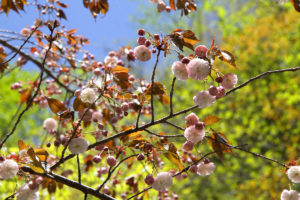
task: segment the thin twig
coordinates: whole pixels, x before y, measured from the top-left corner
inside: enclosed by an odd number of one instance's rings
[[[2,63],[0,63],[0,67],[2,65],[4,65],[8,63],[16,56],[17,56],[17,55],[21,50],[24,46],[34,33],[39,27],[40,26],[36,26],[35,28],[30,34],[20,47],[19,47],[17,51],[15,51],[15,53],[11,58],[6,61]]]
[[[104,186],[110,178],[115,170],[122,164],[120,163],[122,163],[127,160],[133,157],[138,156],[138,154],[134,154],[132,155],[131,155],[127,157],[126,157],[123,159],[118,163],[117,164],[114,168],[112,167],[109,168],[109,171],[107,176],[105,180],[96,191],[100,191]]]
[[[64,88],[67,92],[74,93],[74,91],[72,90],[60,81],[56,76],[52,74],[50,70],[46,68],[44,68],[44,65],[42,63],[35,59],[31,56],[20,50],[19,53],[21,56],[30,61],[40,68],[41,69],[43,69],[49,77],[50,77],[59,85]],[[1,44],[6,47],[12,50],[13,51],[18,51],[18,48],[10,44],[5,41],[0,39],[0,44]]]
[[[182,131],[186,130],[185,129],[168,121],[164,121],[164,123],[168,124]]]
[[[140,127],[124,131],[104,139],[100,141],[98,141],[92,144],[88,147],[89,150],[100,144],[103,144],[109,141],[119,137],[123,136],[139,131],[144,130],[154,125],[162,123],[167,120],[186,113],[198,108],[198,106],[192,106],[188,108],[178,112],[174,113],[171,115],[162,118],[153,122],[151,122]],[[249,80],[233,89],[228,91],[226,94],[228,95],[236,90],[241,88],[253,81],[260,78],[265,75],[282,72],[289,71],[295,71],[300,70],[300,66],[295,68],[289,68],[282,70],[277,71],[279,70],[270,71],[269,70],[267,74],[264,73],[260,75],[256,76],[256,78],[249,79]],[[51,168],[52,170],[56,168],[62,163],[74,157],[75,155],[76,154],[71,154],[66,157],[61,159],[61,163],[57,163],[53,166]],[[162,137],[164,136],[160,136],[158,137]]]
[[[295,71],[300,70],[300,67],[297,67],[293,68],[289,68],[277,70],[268,71],[254,77],[243,83],[236,87],[232,89],[227,92],[226,91],[226,95],[227,95],[247,85],[253,81],[254,81],[263,77],[267,75],[269,75],[275,73],[280,73],[290,71]]]
[[[154,101],[153,97],[154,87],[154,82],[156,70],[158,64],[160,52],[162,50],[158,49],[158,51],[155,64],[153,69],[151,81],[151,111],[152,117],[151,122],[154,122],[155,118],[153,117],[155,117],[154,112]]]
[[[32,104],[34,99],[35,99],[38,94],[40,90],[41,84],[43,79],[43,75],[45,70],[45,64],[47,56],[49,52],[52,47],[53,40],[52,36],[54,31],[54,27],[51,31],[50,36],[49,46],[46,52],[43,60],[41,64],[41,72],[39,76],[40,76],[39,82],[36,90],[34,94],[30,99],[28,102],[28,103],[24,110],[20,113],[14,126],[10,133],[7,135],[1,143],[0,146],[0,150],[4,144],[9,137],[13,134],[17,127],[17,126],[21,120],[22,117],[26,111],[30,108]]]
[[[176,77],[174,77],[172,83],[170,94],[170,115],[174,114],[173,113],[173,96],[175,83],[176,81]]]
[[[98,198],[102,200],[116,200],[116,199],[110,196],[100,192],[98,192],[94,189],[82,184],[80,184],[76,181],[71,180],[63,176],[58,175],[53,173],[38,173],[34,171],[33,171],[30,167],[24,166],[20,168],[23,170],[21,171],[27,172],[34,175],[37,175],[51,179],[75,189],[76,189],[83,192],[85,194],[89,194]]]
[[[76,157],[77,157],[78,174],[78,181],[80,185],[81,183],[81,173],[80,166],[79,155],[78,153]]]
[[[153,132],[148,130],[149,129],[145,129],[145,131],[152,135],[159,137],[171,138],[178,137],[183,137],[185,136],[181,134],[177,135],[163,135],[157,134]]]

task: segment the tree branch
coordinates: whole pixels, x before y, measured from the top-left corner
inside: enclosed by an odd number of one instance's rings
[[[197,106],[192,106],[188,108],[178,112],[174,113],[171,115],[162,118],[153,122],[151,122],[140,127],[138,127],[125,131],[119,133],[92,144],[88,147],[89,150],[100,144],[103,144],[109,141],[117,138],[123,136],[139,131],[144,130],[150,127],[164,122],[169,119],[173,118],[179,115],[187,113],[199,107]],[[251,82],[258,79],[262,77],[273,73],[277,73],[289,71],[295,71],[300,70],[300,66],[295,68],[288,68],[286,69],[269,71],[261,74],[253,78],[252,78],[238,86],[237,87],[230,90],[226,93],[226,96],[235,91],[242,88]],[[66,157],[61,159],[61,163],[55,165],[51,167],[51,169],[55,169],[56,168],[62,163],[74,157],[76,155],[72,154],[71,154]]]
[[[20,47],[19,47],[17,51],[15,51],[15,53],[11,58],[6,61],[2,63],[0,63],[0,67],[2,65],[4,65],[8,63],[16,56],[17,56],[17,55],[28,41],[34,33],[39,27],[38,25],[36,28],[35,26],[35,28],[30,34]]]
[[[85,194],[89,194],[98,198],[102,200],[117,200],[112,197],[100,192],[98,192],[92,188],[89,187],[78,183],[79,182],[74,181],[62,176],[55,174],[51,173],[49,174],[43,173],[43,174],[35,172],[31,168],[27,167],[22,167],[21,169],[25,172],[27,172],[31,174],[38,175],[54,180],[70,187],[78,190],[83,192]]]
[[[50,39],[48,48],[46,52],[43,60],[41,64],[41,72],[39,76],[40,76],[39,82],[36,90],[34,94],[30,99],[27,104],[27,105],[24,110],[20,113],[14,126],[10,133],[4,138],[0,145],[0,150],[4,144],[11,135],[13,135],[13,134],[16,129],[18,125],[21,120],[22,117],[25,113],[31,106],[33,102],[33,101],[37,96],[40,90],[41,84],[43,79],[43,75],[45,70],[45,64],[47,56],[49,52],[52,47],[53,40],[52,36],[54,31],[54,27],[51,31],[50,36],[51,39]],[[20,53],[20,50],[19,51]]]
[[[44,68],[43,64],[38,61],[29,55],[24,52],[20,50],[19,53],[21,56],[35,64],[35,65],[41,69],[45,69],[44,70],[48,76],[55,80],[56,83],[62,87],[68,92],[72,93],[73,95],[74,91],[72,90],[64,84],[54,75],[46,68]],[[6,47],[12,50],[13,51],[17,52],[18,50],[19,49],[14,46],[1,39],[0,40],[0,44],[1,44]]]
[[[159,48],[158,51],[155,64],[153,69],[151,81],[151,111],[152,117],[151,122],[153,123],[155,118],[153,117],[155,117],[154,112],[154,101],[153,97],[154,87],[154,82],[155,74],[159,59],[159,56],[161,51]]]

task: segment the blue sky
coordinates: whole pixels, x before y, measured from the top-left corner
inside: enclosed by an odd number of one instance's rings
[[[107,52],[119,48],[117,47],[128,45],[128,43],[134,41],[137,37],[137,33],[138,26],[134,22],[130,21],[130,16],[136,16],[140,13],[138,11],[141,3],[152,5],[146,0],[109,0],[110,9],[105,16],[98,16],[95,21],[89,10],[84,7],[81,0],[76,0],[72,1],[61,1],[68,4],[70,7],[64,10],[68,19],[67,21],[63,21],[62,24],[66,25],[67,29],[77,28],[79,33],[90,39],[91,44],[85,47],[99,59],[103,59]],[[12,30],[18,32],[26,25],[32,25],[35,19],[38,18],[38,13],[33,6],[26,7],[25,12],[21,12],[19,15],[14,12],[12,10],[7,17],[5,14],[0,15],[0,29]]]

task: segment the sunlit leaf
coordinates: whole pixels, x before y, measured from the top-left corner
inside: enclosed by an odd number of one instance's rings
[[[39,161],[44,162],[46,161],[49,155],[47,151],[43,148],[35,148],[34,151],[35,151],[35,155],[39,158]]]
[[[174,144],[170,143],[169,142],[169,147],[168,151],[163,154],[166,158],[172,162],[180,171],[184,169],[184,166],[183,165],[180,157],[177,153],[177,149]]]
[[[28,148],[28,144],[24,143],[24,141],[22,140],[18,140],[18,145],[19,151],[24,150],[22,149],[27,149]]]
[[[208,115],[210,116],[206,116],[202,121],[206,124],[204,125],[211,125],[219,121],[221,119],[213,115]]]
[[[154,82],[153,87],[153,95],[161,95],[165,94],[165,89],[162,83],[158,82]],[[150,95],[151,95],[151,85],[150,83],[147,87],[146,92],[145,90],[145,94]]]
[[[215,130],[211,129],[210,128],[211,134],[211,136],[206,137],[208,138],[207,140],[210,145],[215,152],[216,150],[216,153],[221,160],[222,158],[224,153],[228,152],[232,153],[232,149],[230,148],[231,144],[230,143],[224,134],[220,132],[216,132]]]
[[[66,111],[67,109],[63,104],[62,102],[56,99],[52,98],[47,98],[48,104],[50,108],[53,113],[58,114],[60,112]]]

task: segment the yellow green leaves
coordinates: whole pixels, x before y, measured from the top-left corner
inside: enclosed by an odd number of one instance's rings
[[[213,115],[208,115],[210,116],[206,116],[202,121],[206,124],[204,125],[211,125],[216,123],[221,119]]]
[[[157,147],[164,152],[163,154],[171,163],[177,167],[180,171],[184,169],[184,165],[183,165],[180,157],[177,152],[177,149],[173,143],[168,143],[167,146],[167,150],[162,144],[158,143],[157,142]]]
[[[21,164],[29,167],[34,171],[38,173],[45,173],[46,171],[46,162],[49,155],[47,151],[43,148],[37,148],[33,149],[32,147],[27,147],[29,146],[22,141],[23,140],[18,140],[18,143],[19,151],[25,150],[28,148],[27,153],[27,155],[30,159],[32,161],[28,162],[21,162]]]

